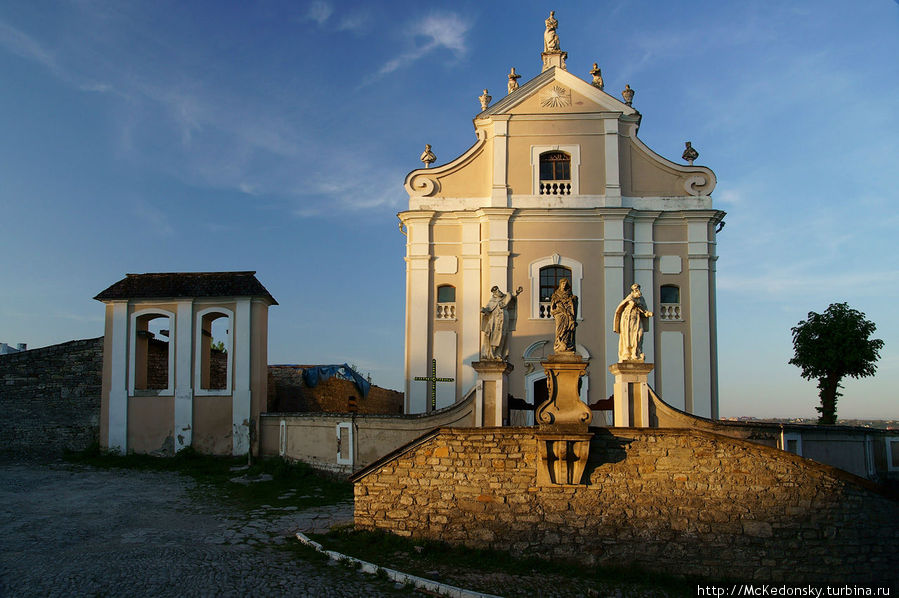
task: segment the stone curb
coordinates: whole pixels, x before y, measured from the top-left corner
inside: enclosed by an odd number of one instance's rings
[[[499,596],[468,590],[383,567],[346,555],[337,552],[324,549],[321,544],[312,540],[301,532],[296,532],[296,538],[302,543],[313,548],[317,551],[327,555],[331,559],[337,561],[346,561],[357,565],[360,570],[369,574],[376,575],[379,569],[386,573],[389,579],[398,583],[407,584],[436,593],[442,596],[448,596],[452,598],[503,598]]]

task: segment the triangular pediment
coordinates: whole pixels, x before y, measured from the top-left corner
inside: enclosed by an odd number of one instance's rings
[[[638,114],[635,109],[574,75],[557,67],[551,67],[518,88],[479,114],[476,118],[488,118],[493,115],[510,114],[537,114],[541,113],[554,114],[601,112],[620,112],[624,114]]]

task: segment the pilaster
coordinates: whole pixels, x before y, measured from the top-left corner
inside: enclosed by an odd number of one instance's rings
[[[234,373],[235,385],[232,397],[232,455],[242,455],[249,451],[249,434],[251,423],[251,389],[250,385],[251,373],[250,351],[251,345],[251,302],[248,297],[237,301],[233,326]]]
[[[650,310],[655,312],[654,305],[654,245],[653,232],[654,222],[660,212],[647,212],[639,211],[634,216],[634,251],[633,255],[634,273],[634,282],[640,285],[642,294]],[[655,361],[655,349],[654,334],[653,330],[647,330],[645,338],[650,342],[644,342],[645,360],[651,363]],[[650,372],[648,376],[648,384],[655,386],[654,372]],[[653,321],[650,317],[649,321],[651,327]]]
[[[606,207],[621,207],[621,192],[619,158],[619,124],[617,118],[608,118],[603,120],[604,130],[605,172],[605,185]]]
[[[488,271],[487,290],[495,285],[504,290],[509,290],[509,281],[508,277],[510,250],[509,227],[509,220],[514,210],[506,208],[491,208],[479,210],[483,222],[487,223],[487,235],[486,244]]]
[[[123,454],[127,453],[128,446],[127,442],[128,384],[127,370],[128,358],[128,301],[112,301],[113,311],[111,339],[111,368],[110,375],[111,379],[108,406],[108,433],[107,448],[111,451],[118,451]]]
[[[175,451],[191,446],[193,422],[192,418],[193,410],[192,367],[194,329],[193,324],[193,311],[192,300],[178,302],[176,308],[176,332],[174,340],[176,357],[174,407],[174,421]]]
[[[475,370],[469,366],[479,358],[480,340],[481,263],[480,250],[480,222],[473,219],[468,219],[462,222],[462,243],[461,260],[462,280],[461,303],[461,346],[463,367],[459,373],[460,383],[458,387],[460,393],[467,393],[476,380]]]
[[[407,252],[406,261],[407,275],[406,351],[405,360],[406,366],[405,385],[406,413],[425,413],[428,407],[428,383],[414,381],[414,377],[427,375],[430,370],[429,344],[432,333],[431,326],[431,272],[433,256],[431,254],[432,219],[435,213],[431,211],[418,211],[401,214],[407,230]]]
[[[612,334],[614,327],[614,311],[624,294],[624,214],[606,214],[603,221],[604,227],[603,255],[604,295],[604,302],[603,311],[604,315],[605,345],[604,362],[608,362],[618,357],[618,341],[616,335]],[[604,380],[605,384],[600,392],[602,397],[607,397],[614,384],[614,378],[607,373]]]
[[[710,261],[708,231],[709,223],[708,217],[691,218],[687,217],[689,250],[688,261],[690,332],[691,378],[692,396],[687,396],[687,408],[693,414],[707,418],[712,416],[711,338],[710,297]]]
[[[490,206],[504,208],[508,206],[507,164],[508,144],[508,115],[494,115],[493,120],[493,174]]]

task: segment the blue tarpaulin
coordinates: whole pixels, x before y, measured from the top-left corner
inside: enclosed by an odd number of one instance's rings
[[[364,398],[366,397],[370,389],[370,383],[347,364],[340,365],[325,365],[308,367],[303,370],[303,380],[306,385],[311,388],[317,386],[319,382],[335,376],[342,379],[352,381]]]

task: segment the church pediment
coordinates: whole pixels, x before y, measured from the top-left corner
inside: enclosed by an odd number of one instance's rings
[[[607,112],[619,112],[629,115],[637,115],[636,110],[605,92],[566,71],[553,66],[480,113],[475,119],[483,119],[498,115],[533,114],[561,114]]]

